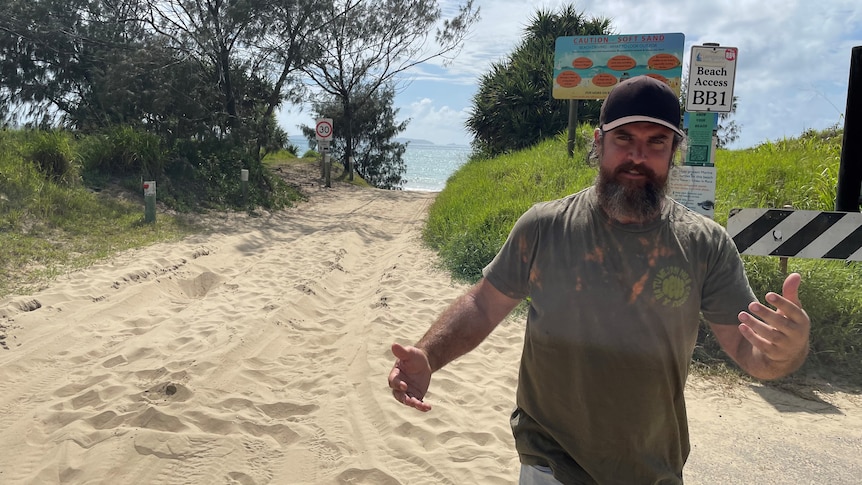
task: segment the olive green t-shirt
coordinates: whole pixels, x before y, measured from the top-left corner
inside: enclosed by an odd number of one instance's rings
[[[499,290],[513,299],[530,298],[515,410],[511,421],[517,449],[524,464],[551,466],[557,479],[566,484],[595,483],[607,484],[682,483],[682,469],[690,449],[683,391],[699,327],[699,315],[716,324],[738,324],[737,315],[755,298],[732,240],[720,225],[667,198],[660,219],[644,225],[623,225],[609,219],[597,204],[594,187],[559,200],[536,204],[519,219],[500,252],[484,270],[484,277]]]

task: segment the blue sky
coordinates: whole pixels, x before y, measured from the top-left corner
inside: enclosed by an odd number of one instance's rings
[[[521,41],[524,28],[538,9],[557,10],[560,5],[574,4],[589,17],[601,16],[610,18],[614,33],[625,34],[680,32],[685,34],[684,64],[687,68],[690,46],[711,42],[740,49],[733,95],[738,96],[738,108],[734,119],[742,129],[740,139],[730,148],[743,148],[798,135],[808,128],[821,129],[837,124],[843,127],[852,47],[862,45],[862,3],[858,0],[824,0],[803,2],[798,0],[638,0],[583,1],[573,2],[514,0],[474,0],[481,7],[481,17],[457,58],[445,67],[438,62],[424,64],[407,72],[395,100],[400,120],[411,119],[403,137],[429,140],[439,144],[469,144],[470,138],[464,126],[479,77],[495,62],[503,60]],[[289,106],[278,114],[279,123],[292,136],[300,134],[296,124],[314,125],[313,117],[307,107]],[[450,9],[459,2],[446,0],[440,2],[444,9]]]

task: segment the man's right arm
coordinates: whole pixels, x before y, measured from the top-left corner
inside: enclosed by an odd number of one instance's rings
[[[430,383],[430,375],[458,357],[467,353],[479,345],[513,309],[521,301],[506,296],[483,278],[467,292],[449,306],[414,347],[403,347],[395,343],[392,348],[397,360],[389,376],[389,385],[396,400],[404,404],[423,411],[430,411],[430,406],[422,401]]]
[[[485,279],[482,279],[446,309],[416,345],[427,354],[431,372],[438,370],[456,358],[469,352],[485,339],[493,330],[517,305],[520,301],[506,296]]]

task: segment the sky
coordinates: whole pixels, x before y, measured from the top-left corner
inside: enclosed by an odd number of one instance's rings
[[[525,27],[539,10],[556,11],[563,5],[573,5],[588,17],[608,17],[614,34],[670,33],[679,32],[685,34],[684,69],[686,73],[691,46],[712,42],[739,49],[733,95],[738,98],[737,110],[732,119],[741,127],[740,138],[728,148],[749,148],[765,142],[795,137],[809,129],[823,129],[836,125],[843,128],[852,48],[862,45],[862,3],[858,0],[637,0],[582,1],[473,0],[480,8],[480,17],[457,57],[445,67],[440,61],[427,62],[404,73],[395,100],[398,121],[411,120],[400,137],[426,140],[439,144],[469,144],[471,138],[464,125],[469,113],[480,76],[489,71],[492,63],[503,61],[521,42]],[[314,116],[307,106],[287,106],[278,113],[279,124],[292,136],[300,135],[297,125],[314,126]],[[461,1],[443,0],[440,4],[444,12],[452,11]]]

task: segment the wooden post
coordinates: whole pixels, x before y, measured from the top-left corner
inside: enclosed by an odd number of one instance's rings
[[[780,271],[783,277],[786,277],[788,273],[788,257],[780,257],[779,264]],[[783,208],[786,209],[793,209],[793,205],[784,205]]]
[[[567,150],[569,158],[573,158],[575,144],[577,135],[578,115],[578,99],[569,99],[569,106]]]
[[[844,133],[841,152],[835,208],[836,211],[847,212],[860,212],[862,185],[862,46],[857,46],[852,49],[846,107],[844,119]]]
[[[330,188],[331,186],[331,160],[330,155],[327,149],[324,156],[324,163],[325,177],[324,175],[325,183],[325,187]]]

